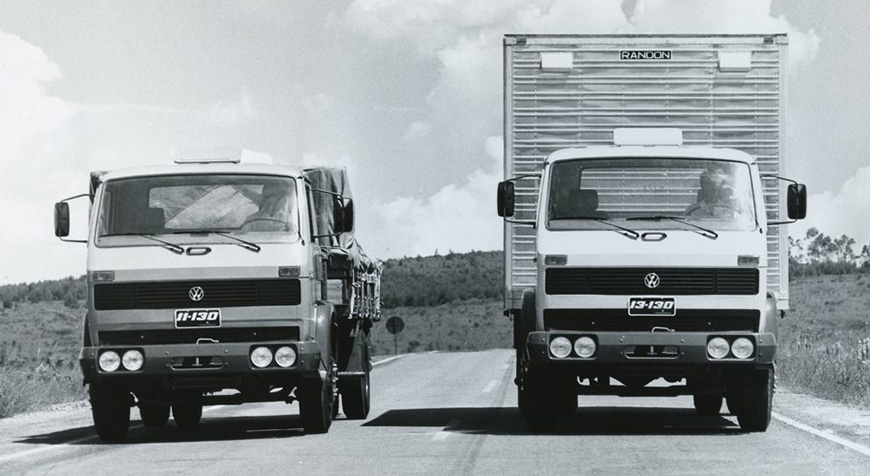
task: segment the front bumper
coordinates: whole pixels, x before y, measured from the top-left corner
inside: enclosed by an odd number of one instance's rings
[[[629,365],[633,364],[692,365],[708,365],[731,364],[765,366],[773,363],[776,352],[776,337],[773,333],[719,332],[704,333],[694,332],[585,332],[561,331],[542,331],[529,333],[526,346],[530,363],[537,365],[553,365],[591,368],[595,366],[617,364]],[[755,352],[749,359],[739,359],[729,357],[722,359],[714,359],[707,354],[707,342],[714,337],[723,337],[730,339],[740,337],[749,337],[755,344]],[[571,342],[582,336],[592,337],[597,342],[597,350],[591,358],[581,358],[573,353],[567,358],[556,358],[549,353],[549,344],[552,339],[559,336],[567,337]]]
[[[292,342],[258,343],[217,343],[164,345],[84,347],[81,351],[79,359],[85,383],[100,382],[134,383],[138,381],[161,381],[165,387],[175,387],[174,382],[186,382],[189,386],[201,381],[207,387],[211,381],[217,387],[229,388],[246,378],[252,376],[265,381],[281,381],[294,378],[319,376],[321,356],[320,347],[316,342]],[[255,347],[263,346],[274,348],[288,344],[296,349],[297,355],[296,363],[287,369],[273,365],[262,369],[253,367],[250,360],[250,352]],[[122,368],[113,372],[106,372],[98,368],[97,359],[103,351],[114,350],[120,355],[130,349],[137,349],[144,354],[144,364],[139,371],[127,371]]]

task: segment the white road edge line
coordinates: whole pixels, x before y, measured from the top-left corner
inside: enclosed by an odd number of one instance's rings
[[[400,354],[402,355],[397,355],[392,357],[386,358],[382,360],[375,362],[372,363],[372,367],[376,366],[395,360],[402,358],[407,356],[407,354]]]
[[[446,427],[435,434],[432,439],[434,441],[440,441],[445,439],[450,436],[451,430],[455,428],[460,424],[460,420],[456,419],[450,421]]]
[[[487,385],[482,391],[481,393],[485,394],[490,392],[495,388],[499,381],[495,380],[491,380]]]
[[[865,446],[845,439],[825,431],[817,429],[805,424],[781,415],[772,411],[772,417],[779,421],[795,428],[809,433],[815,436],[820,437],[829,441],[840,445],[857,452],[866,456],[870,456],[870,447]]]

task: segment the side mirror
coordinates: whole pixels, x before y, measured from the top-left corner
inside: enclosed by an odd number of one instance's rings
[[[803,184],[789,184],[787,191],[787,210],[788,218],[793,220],[804,219],[806,216],[807,196],[806,191],[806,186]]]
[[[343,209],[343,228],[342,232],[351,232],[354,227],[354,205],[352,199],[346,199]]]
[[[60,238],[69,236],[70,222],[69,205],[66,201],[55,203],[54,212],[54,219],[55,235]]]
[[[503,181],[498,184],[497,201],[498,215],[501,217],[510,217],[514,215],[515,209],[515,184],[511,181]]]

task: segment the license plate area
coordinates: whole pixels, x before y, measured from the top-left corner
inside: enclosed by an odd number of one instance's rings
[[[220,309],[180,309],[175,311],[175,328],[182,328],[220,327],[221,323],[221,313]]]
[[[631,316],[674,316],[676,311],[675,300],[673,297],[631,297],[628,303],[628,314]]]

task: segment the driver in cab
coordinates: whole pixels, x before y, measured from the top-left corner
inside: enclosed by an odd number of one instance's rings
[[[260,232],[291,231],[295,225],[292,219],[293,197],[290,187],[281,183],[267,183],[263,187],[258,211],[248,216],[240,227],[242,232]]]
[[[720,169],[707,169],[700,177],[700,188],[698,192],[696,202],[688,206],[685,212],[686,217],[707,218],[732,219],[744,213],[741,206],[736,199],[732,177]]]

